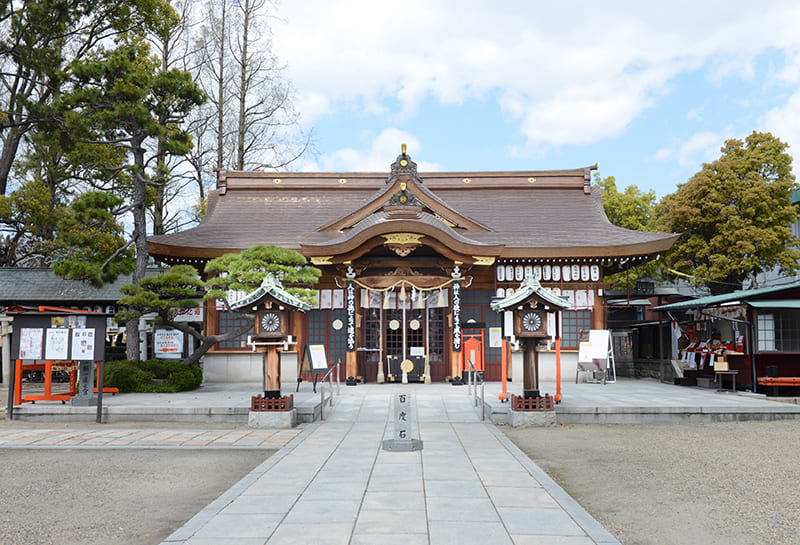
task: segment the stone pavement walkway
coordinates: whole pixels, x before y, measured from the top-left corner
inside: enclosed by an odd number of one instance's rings
[[[301,429],[283,430],[222,429],[173,429],[145,428],[85,428],[79,427],[58,429],[25,427],[23,422],[20,427],[0,428],[0,448],[96,448],[100,447],[123,448],[216,448],[278,449],[283,447],[300,433]]]
[[[424,449],[414,452],[391,452],[382,449],[382,440],[392,438],[394,430],[389,421],[392,394],[403,390],[403,385],[391,385],[356,396],[342,396],[325,422],[309,425],[287,445],[190,520],[165,541],[164,545],[260,545],[271,544],[360,545],[422,544],[567,545],[618,544],[614,538],[491,424],[483,423],[462,389],[410,389],[419,422],[412,435],[423,440]]]

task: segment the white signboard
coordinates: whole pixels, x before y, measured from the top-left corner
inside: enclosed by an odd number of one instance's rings
[[[20,338],[18,359],[42,359],[42,351],[43,329],[39,328],[21,328],[20,333]]]
[[[56,329],[48,328],[46,331],[45,360],[67,360],[69,357],[68,346],[70,329]]]
[[[578,360],[580,362],[590,362],[594,359],[600,359],[604,360],[608,359],[610,344],[610,332],[607,330],[590,330],[589,335],[589,342],[580,342]]]
[[[502,347],[502,327],[489,327],[489,347],[494,348],[498,348]]]
[[[90,360],[94,359],[95,338],[95,329],[88,329],[78,328],[76,329],[72,329],[72,355],[71,359],[76,360]]]
[[[182,331],[176,330],[157,329],[154,333],[154,352],[156,357],[166,359],[177,359],[181,358],[183,353],[184,335]]]
[[[190,308],[177,308],[172,310],[173,314],[172,319],[176,322],[203,322],[203,310],[202,305],[198,307]]]

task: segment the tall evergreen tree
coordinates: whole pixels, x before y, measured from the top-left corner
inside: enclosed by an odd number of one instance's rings
[[[133,220],[132,239],[136,255],[136,265],[132,275],[134,284],[144,277],[149,255],[147,245],[147,191],[150,180],[149,172],[148,142],[157,143],[157,149],[176,155],[186,154],[191,148],[191,137],[180,125],[191,109],[204,101],[204,94],[194,83],[189,73],[179,70],[160,71],[158,59],[151,56],[149,48],[142,38],[130,35],[119,40],[113,49],[101,50],[87,59],[72,62],[71,68],[74,78],[74,89],[60,98],[57,109],[63,116],[63,135],[72,142],[97,144],[125,150],[129,159],[121,165],[108,165],[108,174],[121,176],[131,182],[129,207]],[[128,343],[128,359],[138,359],[138,347],[136,343]],[[128,338],[139,338],[134,325],[129,322]],[[164,25],[171,24],[175,21],[164,21]]]
[[[50,119],[49,105],[65,88],[69,62],[89,55],[97,46],[117,36],[143,33],[156,24],[160,24],[171,10],[166,0],[30,0],[12,1],[8,0],[0,3],[0,144],[0,195],[6,195],[10,175],[26,134],[42,122]]]

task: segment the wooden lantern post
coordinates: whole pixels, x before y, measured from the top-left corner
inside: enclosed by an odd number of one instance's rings
[[[280,354],[279,349],[283,345],[294,344],[290,332],[289,322],[291,311],[310,311],[310,306],[287,292],[279,281],[267,275],[259,288],[238,302],[231,305],[232,309],[247,308],[256,314],[255,327],[255,335],[247,340],[254,350],[263,351],[263,389],[265,398],[281,398]]]
[[[511,310],[514,314],[514,333],[519,338],[523,353],[523,393],[525,398],[536,398],[540,397],[537,347],[539,342],[551,336],[548,330],[548,314],[558,312],[571,306],[569,302],[545,290],[534,277],[527,277],[511,296],[492,302],[490,307],[496,312]]]

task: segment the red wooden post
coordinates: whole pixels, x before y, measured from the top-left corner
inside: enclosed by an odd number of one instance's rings
[[[45,367],[44,371],[45,375],[44,380],[44,396],[49,398],[52,394],[52,360],[45,360]]]
[[[502,341],[501,350],[501,369],[502,391],[499,397],[501,402],[505,401],[508,396],[507,389],[507,375],[508,377],[507,366],[508,361],[507,354],[507,342],[505,338],[501,339],[501,343]]]
[[[17,358],[16,363],[15,386],[14,401],[14,405],[21,405],[22,376],[23,360]]]

